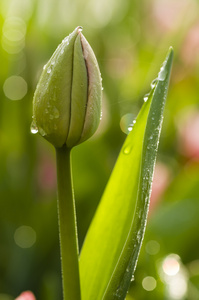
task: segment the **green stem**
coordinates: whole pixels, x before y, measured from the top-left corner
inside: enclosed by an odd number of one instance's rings
[[[58,215],[59,223],[60,243],[62,275],[63,293],[64,300],[81,300],[80,287],[79,271],[78,254],[78,247],[77,236],[76,219],[75,206],[73,192],[71,175],[70,154],[70,150],[64,146],[56,149],[57,173],[58,197]]]

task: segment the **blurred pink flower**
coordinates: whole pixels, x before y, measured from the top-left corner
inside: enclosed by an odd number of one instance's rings
[[[199,160],[199,111],[195,109],[192,109],[187,112],[182,113],[182,115],[177,119],[178,139],[178,146],[179,152],[185,156],[190,159],[197,160]]]
[[[55,191],[56,189],[56,169],[55,164],[51,157],[42,153],[41,153],[38,164],[37,173],[37,183],[40,190],[41,191],[45,193],[51,193]]]
[[[150,207],[149,211],[150,213],[152,212],[159,201],[161,196],[166,189],[170,181],[171,173],[169,169],[165,164],[158,162],[155,167],[154,177],[152,185],[152,191],[150,201]]]
[[[15,300],[36,300],[35,296],[34,295],[31,291],[24,291],[26,292],[22,292]]]
[[[196,62],[199,61],[199,22],[197,22],[189,31],[187,35],[183,44],[182,49],[181,55],[183,60],[186,64],[191,66],[195,65]]]
[[[174,31],[181,26],[184,21],[185,16],[187,21],[187,12],[189,11],[190,14],[194,13],[194,8],[195,6],[193,1],[181,0],[155,0],[153,3],[153,16],[158,24],[160,30],[164,32],[170,31]]]

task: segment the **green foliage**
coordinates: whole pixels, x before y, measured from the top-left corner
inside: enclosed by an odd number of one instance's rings
[[[145,229],[154,167],[161,128],[164,108],[168,86],[173,54],[171,49],[157,79],[152,85],[152,89],[138,116],[134,125],[123,146],[103,196],[96,214],[89,229],[82,251],[80,258],[80,267],[82,294],[82,299],[124,299],[126,295],[131,279],[134,274],[137,261]]]
[[[187,122],[194,121],[193,114],[198,114],[199,61],[198,56],[198,24],[199,4],[198,0],[177,1],[139,0],[98,1],[92,0],[76,0],[72,1],[53,0],[49,1],[43,0],[27,1],[0,0],[0,55],[1,59],[0,80],[0,258],[0,297],[14,298],[28,288],[34,292],[38,300],[62,299],[59,248],[56,205],[56,188],[55,153],[48,143],[30,133],[33,94],[43,67],[62,39],[78,25],[83,26],[87,38],[97,57],[103,79],[103,115],[99,130],[91,140],[73,149],[72,159],[80,249],[88,228],[126,136],[129,123],[137,114],[143,102],[143,95],[147,92],[151,79],[155,77],[169,45],[174,45],[175,56],[164,120],[157,159],[157,166],[163,165],[168,173],[166,183],[159,194],[154,197],[156,187],[152,186],[152,195],[147,228],[134,278],[126,299],[152,300],[159,299],[173,300],[177,297],[169,293],[171,287],[162,275],[162,260],[171,253],[177,254],[181,260],[180,276],[183,269],[187,272],[182,285],[174,284],[177,292],[187,289],[183,297],[192,300],[199,299],[198,234],[198,207],[199,193],[198,185],[199,171],[198,156],[191,156],[186,147],[193,150],[197,143],[197,126],[188,131]],[[36,234],[36,242],[29,248],[21,248],[16,237],[17,229],[24,225],[31,227]],[[4,86],[7,79],[15,75],[25,79],[28,88],[24,97],[17,100],[11,100],[10,96],[20,93],[20,87],[15,84]],[[142,281],[150,275],[156,280],[156,287],[149,291],[143,286]],[[158,175],[158,186],[160,186],[164,176],[161,171]],[[178,274],[169,278],[173,283]],[[155,172],[154,184],[157,179]]]

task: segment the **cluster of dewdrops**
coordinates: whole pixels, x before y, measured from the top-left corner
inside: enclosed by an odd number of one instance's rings
[[[127,113],[122,116],[120,122],[120,127],[123,132],[127,134],[131,132],[132,131],[134,126],[136,123],[136,115],[132,113]],[[164,81],[166,78],[167,72],[165,69],[165,62],[164,62],[158,74],[158,77],[154,79],[151,83],[151,91],[155,88],[158,81]],[[146,102],[148,101],[150,95],[150,91],[149,93],[145,94],[143,98],[143,101]],[[153,117],[152,119],[154,119]]]

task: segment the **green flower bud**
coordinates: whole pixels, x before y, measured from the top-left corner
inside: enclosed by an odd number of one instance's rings
[[[101,76],[96,58],[92,49],[83,35],[81,27],[77,27],[71,34],[62,41],[46,65],[45,65],[34,95],[33,106],[33,121],[31,131],[34,133],[38,132],[51,143],[56,147],[61,147],[65,144],[69,149],[86,140],[93,135],[97,128],[101,117],[101,109],[102,87]]]

